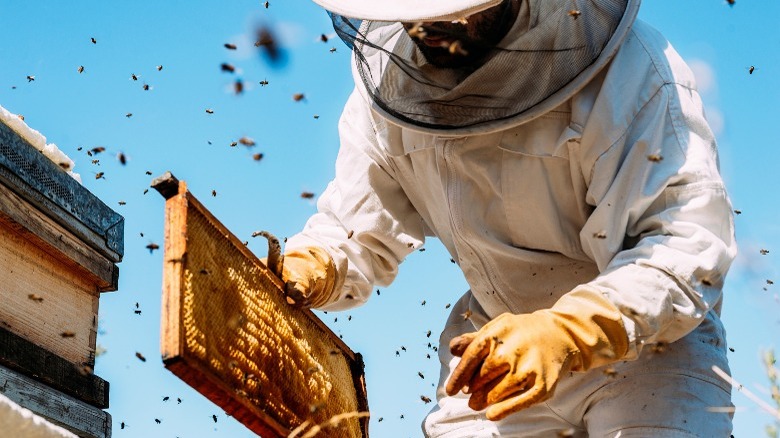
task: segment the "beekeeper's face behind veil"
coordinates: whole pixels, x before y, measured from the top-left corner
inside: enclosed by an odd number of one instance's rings
[[[640,0],[313,0],[329,11],[338,34],[353,50],[353,72],[358,89],[377,111],[396,124],[412,129],[437,134],[458,135],[491,132],[527,121],[556,107],[576,93],[606,65],[620,46],[636,16]]]

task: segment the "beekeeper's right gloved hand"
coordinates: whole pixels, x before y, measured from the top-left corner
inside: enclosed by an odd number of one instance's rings
[[[317,308],[326,304],[333,295],[337,288],[344,284],[343,278],[336,268],[334,261],[325,249],[312,246],[292,250],[285,252],[281,277],[289,301],[296,306]]]

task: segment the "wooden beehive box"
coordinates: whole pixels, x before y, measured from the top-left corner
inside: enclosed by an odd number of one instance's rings
[[[188,191],[184,183],[167,174],[153,182],[153,186],[166,198],[166,210],[161,337],[162,356],[166,367],[250,429],[263,437],[312,436],[320,429],[320,436],[351,438],[367,437],[368,410],[362,360],[359,354],[353,352],[310,311],[287,305],[281,281]]]
[[[0,122],[0,303],[0,378],[12,383],[1,387],[0,391],[21,405],[85,437],[110,437],[110,416],[101,409],[108,408],[108,383],[93,374],[95,356],[99,299],[100,292],[117,290],[118,270],[116,263],[122,259],[124,219],[6,125]]]

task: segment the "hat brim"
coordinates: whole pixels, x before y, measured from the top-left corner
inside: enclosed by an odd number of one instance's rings
[[[312,0],[316,3],[332,13],[355,19],[378,21],[413,22],[448,21],[460,19],[500,4],[503,0],[427,0],[423,2],[419,0],[398,0],[375,2],[364,0]]]

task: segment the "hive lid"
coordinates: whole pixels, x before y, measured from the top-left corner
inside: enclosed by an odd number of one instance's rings
[[[72,178],[61,168],[46,157],[4,123],[0,123],[0,184],[4,185],[81,239],[111,261],[120,262],[123,256],[124,218],[105,204],[87,189]]]

